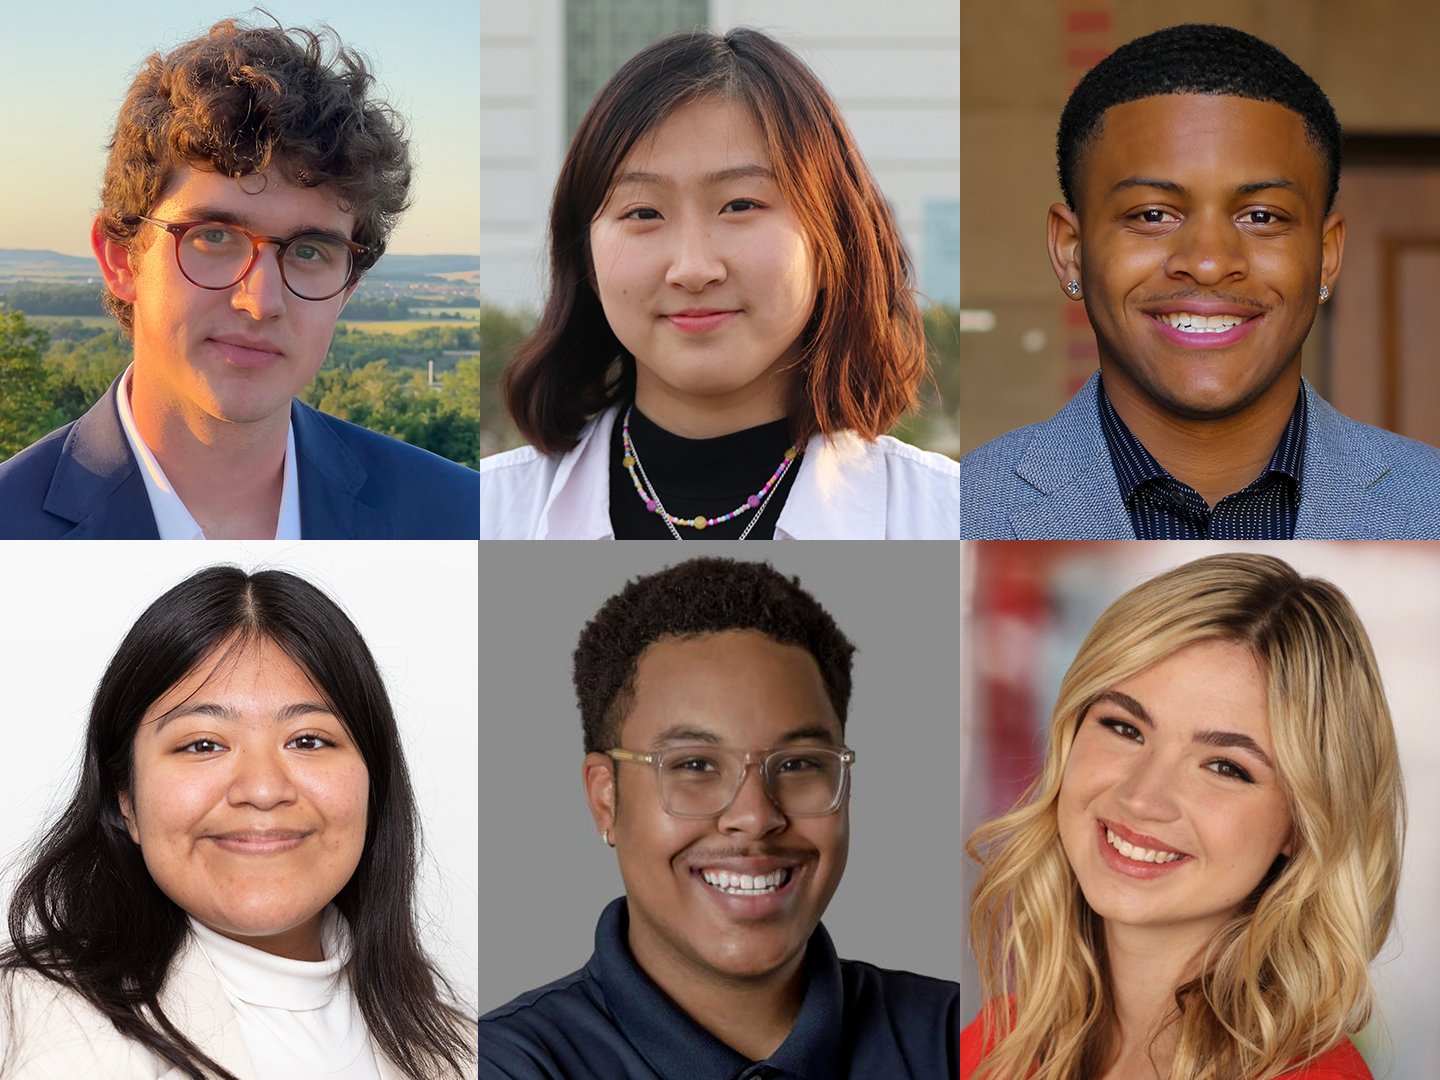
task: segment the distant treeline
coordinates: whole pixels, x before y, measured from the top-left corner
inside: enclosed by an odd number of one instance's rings
[[[9,311],[17,311],[32,315],[71,316],[105,315],[101,299],[104,289],[95,285],[38,284],[21,283],[0,295],[0,301]]]

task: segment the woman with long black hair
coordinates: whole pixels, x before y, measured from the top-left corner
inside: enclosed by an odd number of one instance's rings
[[[219,566],[202,570],[169,590],[145,610],[114,653],[93,698],[79,783],[68,805],[33,847],[11,899],[0,1027],[4,1080],[101,1076],[123,1080],[426,1080],[473,1075],[473,1020],[419,943],[414,908],[419,825],[395,718],[373,657],[355,626],[330,598],[294,574]]]

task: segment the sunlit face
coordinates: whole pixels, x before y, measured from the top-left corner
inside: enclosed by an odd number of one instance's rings
[[[160,889],[190,915],[215,931],[263,950],[302,959],[317,959],[321,912],[353,875],[362,853],[367,823],[368,770],[354,741],[301,669],[273,643],[261,641],[217,666],[223,646],[147,709],[134,741],[133,791],[122,794],[121,804],[132,839],[140,845],[147,867]]]
[[[1076,175],[1079,246],[1056,252],[1056,269],[1063,282],[1077,276],[1099,344],[1107,387],[1124,382],[1121,392],[1138,393],[1170,413],[1196,420],[1229,416],[1260,398],[1299,360],[1299,350],[1315,318],[1321,282],[1333,287],[1339,271],[1344,232],[1343,217],[1326,214],[1327,178],[1323,156],[1306,138],[1302,117],[1282,105],[1226,95],[1162,94],[1116,105],[1106,111],[1100,136],[1085,154]],[[1052,210],[1052,234],[1063,220],[1077,220],[1061,205]]]
[[[617,806],[607,757],[587,756],[587,789],[598,826],[611,829],[628,900],[631,951],[646,970],[681,971],[704,980],[749,980],[793,975],[803,960],[806,944],[840,881],[848,853],[848,799],[828,816],[787,818],[768,798],[755,765],[751,767],[732,806],[713,820],[672,817],[661,804],[655,769],[639,763],[621,763]],[[625,749],[648,750],[705,742],[743,749],[842,745],[842,732],[814,658],[803,648],[779,644],[759,632],[744,630],[652,643],[639,660],[634,701],[620,734]],[[757,899],[728,895],[702,879],[706,869],[761,876],[788,869],[789,881],[777,892]]]
[[[1289,807],[1273,763],[1265,677],[1252,651],[1233,642],[1196,642],[1117,685],[1084,713],[1068,760],[1058,801],[1059,835],[1087,902],[1109,925],[1209,929],[1226,920],[1262,880],[1278,854],[1291,854]],[[1107,842],[1106,827],[1131,837],[1147,851],[1179,851],[1187,857],[1165,865],[1126,859]],[[1219,743],[1251,741],[1257,749]]]
[[[328,353],[335,323],[348,291],[325,301],[303,300],[282,284],[275,246],[265,245],[247,277],[230,289],[206,290],[191,283],[179,272],[173,236],[145,223],[133,254],[96,238],[98,256],[119,261],[121,272],[107,272],[107,283],[117,296],[134,304],[135,388],[163,408],[243,425],[288,412],[291,400],[313,377]],[[265,174],[263,190],[250,195],[235,179],[183,166],[147,216],[168,222],[216,220],[239,225],[254,234],[286,238],[305,232],[324,232],[351,240],[355,216],[340,209],[329,189],[300,187],[286,182],[275,170]],[[258,177],[249,177],[243,186],[258,188]]]
[[[637,360],[637,405],[658,421],[696,413],[749,412],[756,423],[783,416],[788,367],[800,356],[802,332],[814,310],[818,284],[810,246],[794,213],[770,173],[771,164],[761,132],[747,107],[738,102],[703,100],[678,107],[651,135],[637,143],[618,168],[616,187],[589,226],[595,284],[610,327]]]

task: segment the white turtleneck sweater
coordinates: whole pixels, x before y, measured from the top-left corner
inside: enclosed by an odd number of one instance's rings
[[[232,940],[190,919],[194,935],[218,976],[222,989],[234,1010],[243,1041],[253,1061],[258,1080],[380,1080],[365,1022],[352,992],[346,967],[352,953],[349,926],[332,905],[325,909],[322,926],[322,962],[306,962],[279,957]]]

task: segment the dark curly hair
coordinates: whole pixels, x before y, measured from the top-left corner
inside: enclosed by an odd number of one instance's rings
[[[1102,132],[1104,112],[1113,106],[1161,94],[1206,94],[1235,96],[1282,105],[1302,117],[1307,138],[1325,161],[1328,182],[1327,214],[1338,192],[1341,163],[1341,128],[1331,103],[1315,81],[1277,48],[1254,36],[1231,27],[1209,24],[1181,24],[1141,37],[1122,45],[1087,72],[1073,91],[1062,113],[1057,138],[1057,162],[1060,186],[1068,207],[1076,209],[1075,176],[1083,155]]]
[[[167,55],[151,54],[133,82],[118,115],[103,181],[100,225],[105,236],[131,250],[142,224],[138,216],[150,213],[179,168],[188,165],[236,177],[273,169],[288,182],[305,187],[325,187],[336,195],[342,208],[356,217],[353,240],[370,250],[356,261],[357,274],[369,269],[382,256],[390,232],[408,204],[412,170],[405,124],[391,106],[372,97],[373,78],[362,56],[342,44],[332,28],[251,27],[229,18],[212,26],[208,33],[178,46]],[[133,305],[107,293],[104,303],[128,334],[133,328]],[[326,39],[334,40],[334,58],[326,60]]]
[[[638,661],[648,646],[664,638],[687,638],[739,629],[757,630],[778,643],[802,647],[814,657],[843,732],[851,693],[852,658],[856,650],[828,612],[800,584],[798,577],[785,577],[768,564],[702,556],[634,580],[604,604],[583,630],[574,654],[573,680],[582,717],[586,753],[602,751],[619,745],[620,729],[633,697]]]

